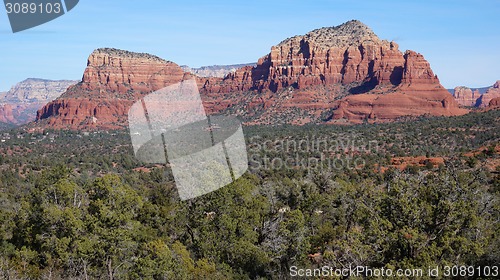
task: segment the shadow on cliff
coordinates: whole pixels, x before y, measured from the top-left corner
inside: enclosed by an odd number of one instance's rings
[[[372,72],[368,81],[364,82],[360,85],[349,89],[349,93],[352,94],[361,94],[366,93],[374,89],[375,89],[376,86],[380,84],[379,79],[375,76],[377,76],[376,73]],[[400,84],[402,80],[403,72],[403,67],[401,66],[397,66],[395,67],[394,67],[389,78],[390,83],[394,86],[396,86]]]

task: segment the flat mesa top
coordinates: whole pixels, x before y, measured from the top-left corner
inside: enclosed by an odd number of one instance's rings
[[[358,20],[352,20],[338,26],[330,27],[325,27],[313,30],[305,35],[298,35],[287,39],[278,44],[278,46],[284,46],[296,41],[300,41],[303,39],[306,41],[313,41],[316,45],[324,47],[344,47],[359,44],[367,40],[376,41],[380,41],[376,34],[367,26]]]
[[[95,50],[92,54],[92,55],[97,54],[105,54],[116,57],[128,58],[135,59],[133,58],[147,60],[164,63],[172,63],[169,61],[161,58],[157,56],[146,53],[131,52],[131,51],[122,50],[114,48],[100,48]]]

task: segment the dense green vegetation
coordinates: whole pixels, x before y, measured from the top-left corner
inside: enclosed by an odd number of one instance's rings
[[[168,167],[142,164],[134,158],[128,133],[119,131],[84,134],[80,132],[50,131],[27,133],[21,129],[9,131],[0,145],[0,279],[288,279],[292,265],[303,268],[363,266],[378,268],[405,269],[455,265],[482,266],[500,265],[500,181],[499,156],[495,149],[500,139],[500,110],[458,117],[425,119],[385,125],[280,127],[249,127],[245,128],[252,168],[239,180],[213,193],[188,201],[180,201]],[[262,158],[272,159],[293,157],[316,159],[314,168],[262,168]],[[391,168],[391,158],[405,156],[443,157],[444,164],[411,165],[402,170]],[[313,139],[350,142],[353,150],[341,145],[332,151],[285,147],[279,144],[315,143]],[[326,151],[330,157],[362,159],[363,164],[352,168],[343,164],[338,168],[318,168],[326,164],[321,157]],[[360,147],[371,141],[375,144],[366,149]],[[478,150],[473,156],[465,153]]]

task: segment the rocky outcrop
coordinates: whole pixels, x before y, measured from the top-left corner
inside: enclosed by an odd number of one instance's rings
[[[59,97],[68,87],[77,83],[79,81],[63,80],[56,81],[30,78],[23,81],[13,86],[8,92],[4,93],[0,96],[0,122],[3,122],[16,125],[20,125],[35,120],[37,110],[43,107],[46,103]]]
[[[481,95],[478,90],[473,90],[467,87],[463,86],[458,86],[460,87],[455,87],[453,95],[458,104],[465,107],[472,107],[476,106],[477,100]]]
[[[339,26],[318,29],[301,36],[291,37],[272,47],[270,53],[259,59],[256,66],[246,66],[228,74],[224,78],[210,77],[196,77],[207,113],[239,114],[248,124],[283,123],[301,124],[310,123],[331,123],[392,121],[402,117],[426,115],[447,116],[464,114],[468,111],[460,108],[457,102],[441,85],[422,55],[413,51],[401,52],[396,43],[379,39],[368,27],[358,21],[351,21]],[[111,49],[98,49],[91,54],[81,84],[71,88],[60,98],[38,112],[38,120],[45,120],[54,126],[82,127],[92,118],[92,125],[122,125],[124,109],[145,94],[182,80],[186,74],[179,66],[155,56]]]

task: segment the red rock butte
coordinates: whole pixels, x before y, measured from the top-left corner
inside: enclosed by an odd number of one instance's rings
[[[37,119],[40,124],[61,128],[84,128],[93,127],[116,128],[125,126],[128,108],[144,95],[185,79],[196,78],[207,112],[214,114],[236,114],[243,118],[247,124],[278,124],[335,123],[388,122],[401,118],[425,115],[440,116],[453,116],[467,113],[441,84],[422,55],[410,50],[401,53],[396,43],[379,39],[374,32],[361,22],[353,20],[339,26],[316,29],[304,35],[289,38],[272,47],[270,53],[259,59],[256,66],[243,67],[221,78],[203,78],[186,73],[176,64],[151,55],[111,49],[98,49],[91,54],[81,83],[72,87],[58,99],[48,104],[38,112]]]

